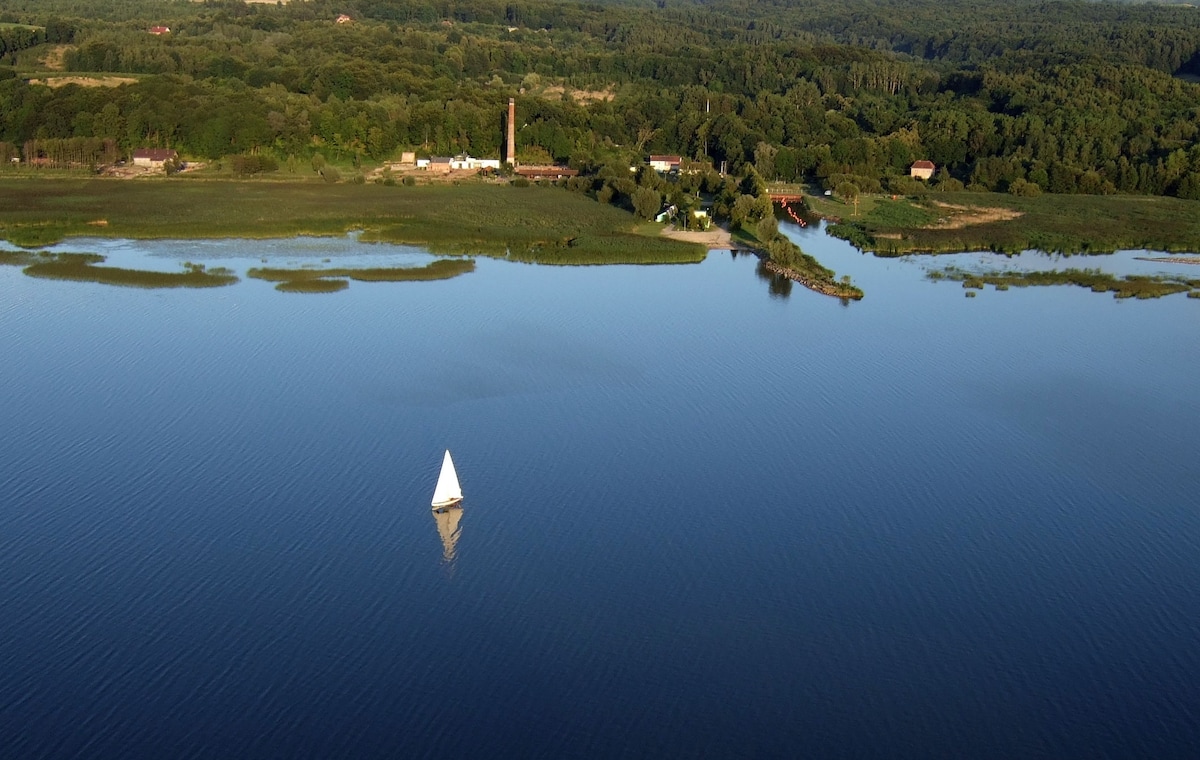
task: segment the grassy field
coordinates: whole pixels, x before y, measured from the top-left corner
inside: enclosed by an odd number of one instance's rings
[[[844,212],[850,207],[828,199],[817,200],[814,210],[826,214],[835,204],[840,205],[842,222],[834,232],[878,255],[900,255],[916,252],[955,252],[987,249],[1008,254],[1029,250],[1070,253],[1106,253],[1121,249],[1146,249],[1179,252],[1200,250],[1200,202],[1161,197],[1123,196],[1044,195],[1022,199],[1008,194],[964,193],[934,193],[923,199],[862,198],[858,218]]]
[[[36,248],[80,236],[145,239],[274,238],[304,235],[331,236],[362,229],[362,240],[420,245],[440,253],[495,256],[548,264],[685,263],[702,261],[706,253],[703,247],[650,234],[626,212],[556,188],[481,185],[404,187],[367,184],[329,184],[301,179],[288,181],[222,180],[177,177],[133,180],[0,178],[0,237],[22,247]]]

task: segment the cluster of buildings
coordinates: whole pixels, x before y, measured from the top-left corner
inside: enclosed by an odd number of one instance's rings
[[[487,159],[475,158],[466,154],[460,154],[453,157],[436,156],[429,158],[414,159],[410,164],[419,169],[424,169],[433,173],[446,174],[458,170],[500,170],[501,163],[499,159]],[[402,158],[401,165],[407,163]]]
[[[517,164],[515,152],[515,99],[510,98],[505,123],[505,148],[503,158],[477,158],[464,153],[453,156],[436,156],[418,159],[413,151],[402,152],[400,161],[389,164],[388,168],[401,171],[413,169],[422,170],[435,174],[447,175],[456,171],[478,172],[483,171],[499,171],[504,163],[512,164],[515,174],[531,179],[559,179],[576,176],[579,171],[566,167],[550,165],[540,166],[521,166]],[[649,166],[656,171],[665,174],[679,172],[684,158],[676,154],[649,154],[647,161]],[[151,166],[161,166],[165,161],[177,158],[174,151],[142,149],[134,152],[134,165]],[[919,159],[910,166],[910,176],[924,180],[931,179],[937,169],[932,161]],[[351,19],[343,14],[336,19],[337,23],[348,23]],[[154,27],[152,31],[160,29],[167,31],[164,27]]]
[[[414,152],[403,152],[398,166],[392,167],[400,169],[414,168],[428,171],[435,174],[448,174],[455,171],[499,171],[503,163],[511,164],[514,168],[514,173],[529,179],[559,179],[578,175],[578,171],[567,167],[555,166],[522,166],[517,164],[515,146],[515,99],[510,98],[507,111],[504,157],[499,159],[483,159],[461,154],[452,157],[444,156],[436,156],[429,158],[416,158]]]

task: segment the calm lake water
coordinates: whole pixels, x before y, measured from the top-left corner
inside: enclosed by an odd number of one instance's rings
[[[1134,254],[1063,260],[1045,256],[873,259],[813,230],[789,229],[807,250],[863,287],[867,299],[846,305],[797,287],[787,297],[756,274],[756,259],[714,251],[702,265],[558,268],[479,259],[476,272],[440,282],[358,283],[335,295],[285,294],[256,279],[213,290],[146,290],[33,279],[0,266],[0,756],[18,758],[731,757],[1194,757],[1200,742],[1200,393],[1200,302],[1180,296],[1137,302],[1065,287],[986,291],[968,300],[959,284],[926,280],[928,266],[1089,267],[1197,275],[1200,268],[1135,261]],[[184,260],[234,268],[284,264],[425,264],[421,251],[338,240],[179,243],[82,240],[59,248],[109,255],[109,263],[177,271]],[[462,512],[436,520],[428,504],[445,448],[452,450],[466,496]]]

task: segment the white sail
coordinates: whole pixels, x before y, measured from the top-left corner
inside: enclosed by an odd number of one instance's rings
[[[444,456],[442,467],[432,499],[432,506],[436,508],[448,506],[462,500],[463,496],[451,457],[450,453],[447,449]]]

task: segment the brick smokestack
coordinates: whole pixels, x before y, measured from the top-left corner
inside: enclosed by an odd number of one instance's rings
[[[515,99],[510,97],[508,105],[507,128],[507,139],[505,161],[515,167],[516,166],[515,147]]]

